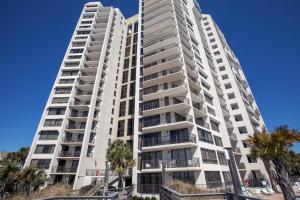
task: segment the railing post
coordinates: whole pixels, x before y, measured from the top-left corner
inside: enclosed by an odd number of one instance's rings
[[[227,159],[231,176],[232,182],[233,183],[234,191],[236,199],[237,200],[239,199],[239,195],[243,194],[242,193],[242,191],[239,177],[239,173],[237,169],[236,163],[232,149],[234,149],[231,147],[225,147],[225,158]]]
[[[109,173],[109,162],[106,162],[105,169],[104,183],[103,196],[105,196],[108,189],[108,185]]]
[[[160,161],[162,170],[162,185],[165,186],[166,186],[165,174],[166,162],[167,161],[162,161],[164,160]]]

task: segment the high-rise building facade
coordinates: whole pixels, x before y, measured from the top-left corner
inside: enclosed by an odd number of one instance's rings
[[[35,166],[46,169],[48,176],[55,182],[63,181],[71,184],[77,189],[90,183],[92,179],[103,176],[106,149],[113,140],[122,139],[131,145],[136,165],[125,178],[127,184],[135,184],[137,193],[157,193],[162,180],[160,161],[166,161],[166,183],[169,184],[176,179],[195,184],[204,184],[208,187],[215,187],[224,182],[230,181],[229,169],[224,154],[224,147],[232,147],[240,174],[241,181],[250,176],[258,178],[266,174],[263,164],[260,160],[253,160],[249,155],[249,150],[245,141],[248,135],[260,130],[265,126],[259,112],[238,60],[228,45],[221,31],[209,15],[202,14],[198,3],[192,0],[139,0],[139,15],[125,19],[118,9],[103,6],[99,3],[92,2],[85,5],[61,66],[39,125],[25,166]]]

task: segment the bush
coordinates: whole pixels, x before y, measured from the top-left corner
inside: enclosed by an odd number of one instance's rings
[[[144,200],[150,200],[150,197],[145,197]]]
[[[79,195],[84,195],[91,190],[91,189],[95,186],[91,184],[89,185],[88,185],[81,187],[79,191]]]
[[[151,197],[151,200],[157,200],[156,197]]]
[[[198,193],[205,192],[205,190],[198,188],[195,186],[191,184],[183,182],[178,180],[174,180],[172,184],[169,187],[174,190],[180,193],[187,194],[193,194]]]

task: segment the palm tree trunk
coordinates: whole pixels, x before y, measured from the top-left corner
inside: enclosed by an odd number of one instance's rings
[[[118,188],[122,188],[123,183],[122,180],[122,174],[119,174],[118,187]]]
[[[278,179],[278,183],[280,187],[283,194],[285,200],[294,200],[296,199],[295,194],[289,182],[287,177],[287,173],[284,165],[282,160],[276,158],[272,160],[275,166],[276,171]]]
[[[272,189],[276,192],[278,192],[275,182],[274,178],[272,174],[271,169],[270,160],[267,158],[262,158],[262,160],[265,166],[267,172],[269,176]]]

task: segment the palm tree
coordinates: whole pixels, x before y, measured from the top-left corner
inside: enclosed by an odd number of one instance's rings
[[[12,193],[16,191],[16,189],[19,179],[17,178],[17,174],[19,173],[21,169],[13,163],[11,162],[6,161],[5,164],[5,165],[0,171],[0,181],[3,188],[4,192]]]
[[[295,196],[294,192],[288,180],[288,176],[285,164],[285,159],[288,155],[289,149],[293,144],[295,142],[300,141],[300,132],[295,129],[289,129],[288,126],[280,126],[273,131],[272,134],[264,133],[255,133],[254,136],[249,136],[248,140],[250,144],[251,152],[254,156],[258,154],[261,158],[263,154],[266,157],[261,159],[269,159],[274,165],[276,172],[278,183],[284,196],[285,200],[294,200]]]
[[[6,160],[10,161],[17,164],[18,165],[20,166],[18,167],[23,167],[24,164],[28,155],[30,148],[26,147],[24,147],[20,148],[17,152],[14,152],[8,153]]]
[[[271,139],[270,135],[264,128],[262,132],[259,132],[253,134],[253,135],[248,137],[247,142],[250,146],[251,148],[251,152],[250,156],[255,159],[260,158],[263,162],[265,166],[267,172],[269,176],[271,185],[273,190],[277,192],[278,192],[275,182],[275,178],[273,177],[271,164],[270,162],[269,151]]]
[[[32,192],[39,190],[39,188],[45,184],[47,180],[45,171],[43,170],[31,167],[25,167],[18,175],[18,176],[20,180],[19,186],[19,190],[25,193],[26,193],[27,196]]]
[[[292,188],[288,179],[288,175],[285,164],[285,159],[289,152],[289,148],[293,145],[294,142],[299,142],[300,140],[300,133],[298,130],[294,129],[289,129],[288,126],[281,126],[276,128],[275,128],[274,132],[271,135],[271,143],[272,148],[269,148],[273,151],[270,151],[271,159],[275,167],[278,179],[278,184],[279,184],[285,199],[286,200],[294,200],[295,198],[295,194]]]
[[[118,139],[109,145],[109,146],[107,150],[106,157],[107,161],[111,163],[111,168],[117,175],[119,180],[118,181],[118,188],[121,188],[123,184],[122,176],[124,175],[127,170],[135,165],[135,161],[132,158],[132,151],[130,145],[124,142],[123,140]]]

